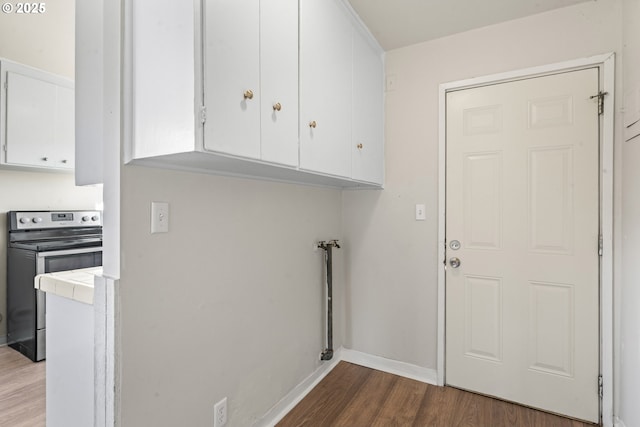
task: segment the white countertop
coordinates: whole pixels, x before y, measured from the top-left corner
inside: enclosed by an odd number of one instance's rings
[[[103,267],[93,267],[82,269],[64,271],[37,275],[34,280],[34,287],[42,291],[58,295],[73,300],[88,304],[93,304],[95,276],[103,275]]]

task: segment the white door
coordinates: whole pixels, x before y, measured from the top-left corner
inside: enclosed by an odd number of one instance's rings
[[[577,71],[452,92],[447,95],[446,250],[446,382],[451,385],[549,411],[593,422],[599,422],[598,376],[599,372],[599,134],[597,101],[589,98],[598,92],[598,68]],[[460,259],[460,266],[452,265],[452,258]]]

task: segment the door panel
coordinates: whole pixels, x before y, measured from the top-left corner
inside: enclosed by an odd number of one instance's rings
[[[599,136],[597,102],[589,97],[598,92],[598,68],[589,69],[447,93],[446,241],[460,240],[460,249],[447,248],[447,259],[459,258],[459,268],[446,265],[446,380],[448,384],[592,422],[600,420],[597,381],[599,370],[599,266],[598,247],[599,225]]]
[[[501,217],[502,207],[501,189],[502,185],[502,162],[501,153],[497,152],[480,154],[470,154],[465,156],[464,160],[465,164],[464,187],[464,240],[469,248],[482,249],[499,249],[502,245],[501,231],[503,226]]]
[[[465,325],[465,355],[498,362],[502,360],[502,280],[497,278],[474,276],[466,276],[465,281],[465,300],[466,304],[465,311],[467,313]]]

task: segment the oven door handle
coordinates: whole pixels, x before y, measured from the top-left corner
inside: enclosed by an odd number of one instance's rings
[[[51,256],[60,256],[77,254],[86,253],[98,252],[102,252],[102,246],[93,247],[79,248],[66,250],[56,251],[38,252],[37,255],[38,258],[45,258]]]

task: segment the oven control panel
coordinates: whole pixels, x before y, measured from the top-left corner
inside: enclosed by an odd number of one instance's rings
[[[13,211],[9,213],[10,219],[10,228],[14,230],[37,229],[57,228],[78,227],[91,227],[102,226],[102,211]]]

